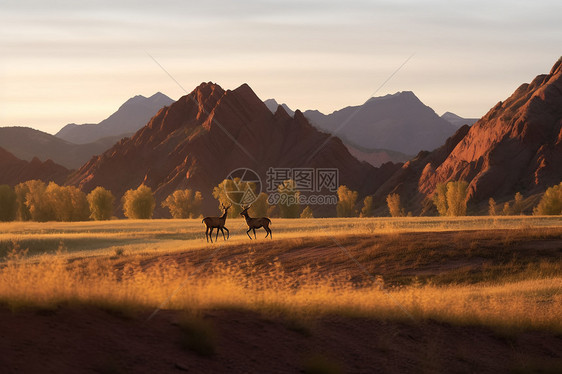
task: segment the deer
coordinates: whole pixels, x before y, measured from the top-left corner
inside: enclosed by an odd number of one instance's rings
[[[222,209],[224,209],[224,214],[219,217],[205,217],[202,221],[206,226],[206,238],[209,243],[209,237],[212,244],[212,233],[214,228],[217,229],[215,242],[218,238],[219,229],[223,235],[223,239],[225,240],[229,238],[229,230],[224,226],[226,219],[228,210],[231,206],[226,207],[221,204]],[[228,236],[225,238],[224,230],[226,230]]]
[[[251,241],[252,239],[249,232],[253,230],[254,235],[254,239],[257,239],[255,230],[263,227],[267,233],[265,237],[266,239],[269,235],[272,240],[272,233],[269,227],[270,223],[271,225],[271,221],[268,217],[254,218],[250,217],[248,213],[249,206],[245,207],[244,208],[240,215],[244,217],[249,228],[246,232]]]

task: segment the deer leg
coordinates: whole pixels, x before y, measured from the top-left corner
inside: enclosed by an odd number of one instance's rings
[[[214,229],[212,226],[210,229],[210,233],[209,235],[211,243],[213,242],[212,239],[212,234]]]
[[[221,228],[221,232],[223,236],[223,240],[226,240],[224,232],[224,228],[222,226]]]
[[[270,229],[266,226],[264,226],[264,228],[267,234],[266,234],[265,238],[269,237],[267,236],[270,235]]]
[[[253,228],[254,238],[255,239],[257,239],[256,235],[255,228]]]
[[[209,226],[208,228],[207,226],[206,231],[205,233],[207,242],[209,242]]]
[[[219,230],[222,228],[218,227],[217,228],[215,241],[219,240],[218,239]]]
[[[229,239],[229,231],[225,226],[224,229],[225,230],[227,231],[227,239]],[[224,232],[223,235],[224,237]]]
[[[248,238],[249,237],[252,241],[252,239],[249,233],[252,229],[253,228],[249,228],[247,231]]]

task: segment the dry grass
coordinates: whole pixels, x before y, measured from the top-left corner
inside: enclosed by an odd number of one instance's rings
[[[523,260],[510,256],[510,249],[526,243],[541,243],[562,238],[561,219],[540,217],[514,218],[509,217],[492,224],[473,219],[392,219],[274,220],[274,241],[248,241],[233,228],[240,222],[231,220],[231,241],[217,245],[204,242],[201,225],[191,221],[126,221],[67,224],[6,224],[1,226],[6,255],[0,269],[0,300],[14,309],[30,305],[51,308],[70,303],[88,304],[114,309],[156,308],[173,295],[165,307],[190,311],[218,308],[241,308],[271,315],[282,314],[304,319],[330,314],[341,314],[374,318],[422,321],[432,319],[457,324],[481,325],[510,330],[542,329],[562,332],[562,280],[559,257],[550,258],[552,251],[544,253],[549,262],[531,261],[540,251]],[[350,258],[331,256],[321,270],[308,266],[295,255],[292,262],[280,260],[286,251],[321,251],[333,236],[351,248],[350,253],[362,264],[379,259],[390,266],[396,266],[396,274],[405,273],[404,263],[410,268],[437,266],[442,258],[455,260],[463,256],[499,259],[488,266],[499,273],[494,278],[476,277],[464,283],[454,277],[436,282],[397,282],[383,289],[372,278],[352,279],[350,272],[329,272]],[[506,275],[520,266],[527,268],[544,266],[548,271],[523,272],[517,279]],[[476,234],[471,231],[450,232],[464,225],[468,228],[494,229]],[[423,233],[449,231],[447,238],[440,241]],[[57,244],[44,253],[39,255],[41,246],[47,238]],[[210,263],[205,261],[219,247],[223,256]],[[97,246],[82,247],[92,239]],[[260,253],[260,247],[267,248],[267,252]]]

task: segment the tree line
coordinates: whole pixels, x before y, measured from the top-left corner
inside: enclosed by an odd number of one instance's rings
[[[102,187],[98,187],[86,194],[75,186],[60,186],[53,182],[47,184],[38,180],[31,180],[19,184],[12,188],[7,185],[0,185],[0,221],[67,221],[108,220],[113,217],[115,197],[112,192]],[[263,192],[256,195],[256,187],[254,183],[228,179],[223,181],[213,189],[212,195],[219,205],[233,205],[228,214],[230,218],[238,217],[244,205],[251,201],[253,213],[258,216],[289,218],[314,218],[311,206],[302,207],[299,203],[300,194],[293,180],[287,180],[278,186],[277,192],[288,196],[290,201],[279,202],[273,205],[269,203],[269,195]],[[452,181],[447,183],[437,185],[432,202],[440,216],[463,216],[467,214],[468,183],[464,181]],[[167,208],[173,218],[183,219],[200,217],[203,198],[201,192],[186,189],[173,191],[161,204],[162,208]],[[147,219],[152,218],[156,205],[154,194],[149,187],[142,185],[137,188],[126,191],[121,200],[125,217],[133,219]],[[358,201],[358,193],[341,184],[337,191],[337,201],[336,212],[338,217],[371,217],[375,215],[374,196],[366,196],[360,205]],[[532,212],[536,215],[562,215],[562,183],[547,189]],[[507,202],[501,207],[490,197],[488,215],[517,215],[523,213],[523,197],[519,192],[514,195],[513,205]],[[386,196],[386,209],[391,217],[400,217],[411,215],[402,205],[400,194],[393,193]]]

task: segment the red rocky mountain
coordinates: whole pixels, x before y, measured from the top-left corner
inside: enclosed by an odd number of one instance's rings
[[[161,201],[176,189],[189,188],[201,191],[204,198],[204,212],[212,213],[216,211],[217,203],[211,194],[213,188],[237,168],[245,167],[256,171],[265,185],[268,168],[337,168],[339,172],[339,183],[344,184],[363,195],[372,194],[400,166],[389,164],[376,168],[351,156],[341,140],[322,133],[312,126],[299,110],[291,118],[281,106],[273,114],[246,83],[234,90],[224,90],[215,83],[203,83],[192,92],[171,105],[163,108],[140,130],[131,138],[123,139],[102,155],[94,157],[70,178],[69,183],[79,186],[87,192],[98,186],[106,187],[119,197],[128,189],[135,188],[143,183],[152,188],[156,196],[158,209]],[[161,208],[156,215],[165,215]],[[330,207],[334,210],[325,214],[335,214],[335,207]],[[323,144],[319,152],[314,152]]]
[[[26,181],[36,179],[46,182],[54,181],[58,184],[63,184],[70,172],[68,169],[49,160],[42,162],[38,158],[34,158],[30,161],[21,160],[6,150],[0,147],[0,184],[6,184],[13,186]]]
[[[553,67],[550,73],[537,76],[531,83],[522,85],[506,100],[497,104],[483,117],[470,127],[466,126],[462,127],[449,139],[445,145],[432,152],[420,152],[416,158],[408,162],[389,180],[376,193],[377,200],[382,201],[384,196],[391,192],[401,193],[404,201],[408,201],[413,212],[419,213],[424,197],[432,195],[438,183],[463,179],[469,183],[469,201],[474,205],[485,204],[490,197],[500,200],[512,197],[517,191],[526,196],[542,192],[549,186],[560,183],[562,174],[562,57]]]

